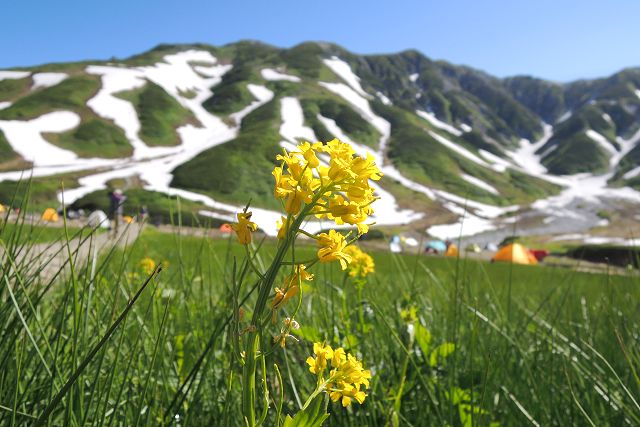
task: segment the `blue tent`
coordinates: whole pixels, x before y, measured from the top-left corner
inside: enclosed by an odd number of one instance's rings
[[[440,240],[432,240],[427,243],[425,247],[425,250],[431,250],[440,253],[440,252],[444,252],[448,249],[446,243]]]

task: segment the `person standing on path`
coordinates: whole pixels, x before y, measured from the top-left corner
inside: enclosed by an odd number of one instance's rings
[[[114,236],[118,235],[119,224],[123,215],[123,205],[126,200],[126,197],[120,189],[116,189],[110,193],[110,212],[113,222],[113,230]]]

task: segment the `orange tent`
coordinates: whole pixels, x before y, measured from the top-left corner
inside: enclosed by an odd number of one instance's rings
[[[499,261],[510,262],[519,264],[523,264],[534,265],[538,263],[534,255],[524,246],[518,243],[513,243],[515,244],[510,244],[503,247],[498,250],[492,259],[492,261]]]
[[[134,222],[134,218],[130,216],[125,216],[127,215],[123,216],[123,222],[129,224],[130,224]]]
[[[56,222],[59,220],[59,216],[57,212],[52,208],[47,208],[43,213],[41,219],[46,222]]]
[[[224,223],[219,227],[219,231],[223,233],[232,233],[233,231],[233,230],[230,224],[226,223]]]
[[[450,257],[457,257],[459,253],[458,250],[457,246],[455,244],[451,243],[447,248],[447,249],[444,255]]]

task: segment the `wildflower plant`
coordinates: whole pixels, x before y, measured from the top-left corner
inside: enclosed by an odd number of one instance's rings
[[[313,281],[314,276],[310,269],[317,263],[339,263],[341,269],[354,277],[363,277],[374,269],[371,257],[349,246],[361,235],[368,231],[376,197],[370,181],[380,180],[382,175],[370,154],[365,157],[358,156],[350,145],[335,139],[325,144],[304,142],[289,152],[285,151],[276,157],[278,164],[272,173],[275,180],[274,197],[281,201],[284,214],[277,223],[278,247],[272,263],[263,271],[252,261],[257,259],[250,246],[253,232],[258,230],[248,206],[237,215],[238,223],[232,226],[240,243],[245,245],[248,265],[259,276],[255,288],[257,297],[249,325],[242,329],[236,326],[235,331],[241,331],[242,344],[238,343],[242,366],[242,410],[245,425],[253,426],[265,423],[269,403],[267,385],[266,357],[281,347],[285,347],[291,330],[299,327],[295,316],[302,300],[303,284]],[[321,425],[328,415],[322,411],[318,399],[322,392],[345,407],[354,402],[363,403],[371,375],[353,355],[347,354],[340,348],[334,350],[328,345],[314,343],[314,357],[307,359],[311,372],[317,376],[316,387],[299,413],[293,418],[287,417],[283,425],[295,425],[295,419],[316,420],[311,425]],[[333,229],[313,235],[303,229],[303,224],[315,218],[329,220],[342,227],[354,226],[346,235]],[[295,242],[302,235],[315,240],[318,248],[315,258],[301,262],[295,258]],[[256,414],[258,370],[259,365],[264,399],[260,417]],[[291,269],[282,282],[277,282],[279,271],[286,266]],[[286,309],[289,314],[283,323],[277,322],[280,312]],[[279,325],[271,334],[269,329]],[[280,377],[276,364],[276,376]],[[291,261],[285,259],[290,255]]]

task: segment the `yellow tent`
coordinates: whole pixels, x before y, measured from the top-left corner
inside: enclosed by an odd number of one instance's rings
[[[6,210],[3,204],[0,203],[0,213],[4,213]]]
[[[52,208],[47,208],[43,213],[41,219],[46,222],[56,222],[59,220],[59,216],[57,212]]]
[[[499,261],[510,262],[520,264],[526,264],[533,265],[538,263],[534,255],[524,246],[515,242],[514,244],[510,244],[503,247],[498,250],[492,259],[492,261]]]
[[[123,222],[129,224],[130,224],[134,222],[134,218],[130,216],[125,216],[127,215],[123,216]]]
[[[453,257],[457,257],[459,252],[457,247],[455,244],[451,243],[447,248],[447,249],[444,255],[446,256]]]

